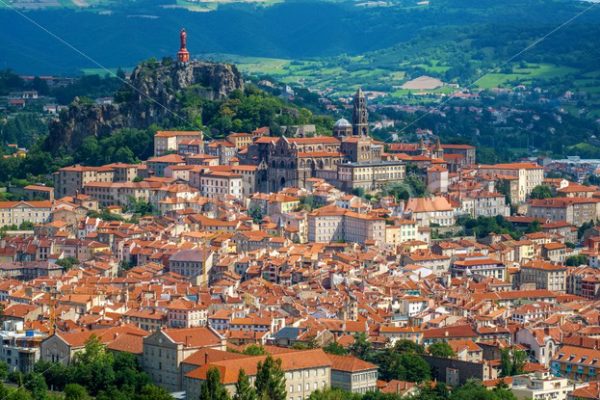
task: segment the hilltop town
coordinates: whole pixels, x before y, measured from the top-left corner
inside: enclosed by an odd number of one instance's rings
[[[97,398],[190,399],[262,398],[291,400],[340,398],[387,399],[409,398],[454,399],[600,399],[600,226],[599,164],[598,160],[524,158],[508,163],[480,164],[477,146],[443,142],[431,132],[419,131],[415,142],[386,141],[371,136],[371,129],[382,121],[371,121],[367,95],[359,88],[351,99],[351,119],[339,118],[327,133],[311,124],[282,125],[277,133],[266,125],[244,132],[223,132],[221,137],[204,130],[158,129],[153,133],[153,155],[138,163],[112,162],[99,165],[75,164],[61,167],[52,174],[52,184],[29,184],[12,192],[12,201],[0,201],[0,294],[1,312],[0,375],[38,397],[41,387],[69,395],[77,390]],[[54,123],[53,145],[76,151],[88,137],[103,136],[102,131],[127,127],[137,117],[149,126],[159,120],[150,108],[127,108],[95,104],[84,109],[101,122],[81,126],[81,109],[70,107]],[[194,68],[182,33],[173,82],[192,79],[188,86],[223,99],[244,87],[235,68],[206,64]],[[193,79],[209,74],[219,78],[219,88],[203,86]],[[8,158],[28,157],[17,152]],[[181,100],[171,95],[169,105]]]

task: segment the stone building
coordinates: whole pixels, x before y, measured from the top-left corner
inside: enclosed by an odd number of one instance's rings
[[[596,220],[598,217],[598,209],[600,201],[594,198],[571,198],[561,197],[559,198],[534,199],[529,202],[527,215],[533,217],[543,220],[558,221],[564,221],[575,226],[579,226],[584,223]]]
[[[199,350],[207,348],[218,350],[225,350],[225,339],[212,329],[205,327],[194,327],[196,328],[163,329],[155,332],[143,340],[143,347],[142,366],[144,370],[156,384],[171,392],[179,391],[183,388],[180,369],[182,361]]]
[[[355,95],[353,115],[353,124],[342,118],[335,123],[333,130],[333,137],[325,136],[301,137],[260,137],[248,148],[247,157],[258,161],[259,165],[257,176],[257,184],[260,191],[267,192],[275,192],[285,187],[305,187],[307,179],[318,177],[337,182],[339,167],[346,163],[381,163],[383,151],[383,144],[377,142],[368,136],[368,115],[364,93],[359,89]],[[371,190],[375,185],[372,178],[367,184],[363,182],[360,186],[368,186]],[[400,174],[395,168],[386,169],[385,173]]]
[[[363,91],[359,88],[356,93],[354,97],[353,104],[353,134],[357,136],[368,136],[369,132],[368,119],[368,112],[367,108],[366,97]]]
[[[332,205],[319,208],[308,215],[308,236],[309,241],[322,243],[343,241],[348,242],[354,242],[364,244],[371,241],[382,245],[385,241],[385,219],[365,214],[361,214]]]
[[[332,363],[328,355],[321,349],[275,354],[272,358],[281,360],[281,368],[285,374],[287,400],[300,400],[308,398],[313,391],[325,389],[331,387],[331,367]],[[229,359],[206,363],[200,367],[186,374],[184,378],[184,388],[189,399],[195,399],[199,397],[202,385],[206,380],[208,370],[212,368],[219,368],[222,382],[230,395],[235,394],[235,386],[240,368],[248,375],[251,384],[255,382],[259,362],[264,362],[266,356],[252,356],[247,358]]]
[[[377,365],[364,361],[352,356],[346,356],[329,354],[328,357],[332,360],[331,373],[331,386],[337,388],[354,393],[364,393],[376,390],[377,386],[378,369]]]

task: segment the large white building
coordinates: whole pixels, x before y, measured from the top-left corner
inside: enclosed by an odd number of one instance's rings
[[[510,389],[517,399],[554,400],[567,400],[569,394],[576,388],[571,384],[567,378],[554,376],[549,372],[539,371],[533,374],[513,376],[513,381]]]
[[[10,202],[0,202],[0,227],[15,225],[18,227],[25,222],[30,222],[36,224],[49,223],[52,210],[52,202],[48,201],[12,201]]]
[[[507,177],[516,177],[518,183],[517,198],[511,201],[524,202],[535,187],[543,183],[544,175],[543,167],[535,163],[522,162],[524,163],[513,163],[489,165],[480,165],[479,170],[480,174],[488,174],[492,176],[500,178]]]
[[[308,231],[309,241],[322,243],[337,242],[352,242],[364,244],[369,241],[380,244],[385,241],[385,220],[374,216],[358,213],[332,205],[320,208],[314,211],[308,215]]]
[[[405,214],[412,216],[420,226],[430,226],[433,224],[444,227],[445,226],[452,226],[455,222],[455,208],[450,204],[446,198],[439,196],[435,197],[427,198],[410,198],[406,203],[405,210]]]
[[[231,171],[214,171],[201,169],[196,171],[191,171],[190,176],[190,185],[199,189],[202,195],[203,196],[211,198],[223,198],[227,196],[231,196],[237,199],[242,199],[244,192],[244,184],[242,175]]]
[[[154,137],[154,156],[161,156],[170,152],[177,152],[179,144],[187,140],[203,140],[203,133],[200,131],[157,131]]]

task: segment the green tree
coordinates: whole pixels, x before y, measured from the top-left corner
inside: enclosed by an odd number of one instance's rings
[[[517,400],[510,390],[502,388],[496,388],[490,391],[479,382],[472,380],[453,390],[448,400]]]
[[[169,392],[162,388],[158,386],[152,384],[148,384],[143,386],[139,392],[135,394],[134,400],[172,400],[173,398]],[[227,399],[228,397],[215,398],[215,400],[220,399]]]
[[[410,340],[404,339],[395,342],[393,349],[394,352],[401,353],[409,353],[424,354],[425,350],[423,346],[416,343]]]
[[[309,196],[302,196],[300,199],[300,204],[299,208],[307,211],[311,211],[315,209],[316,207],[316,201],[315,196],[311,195],[307,195]]]
[[[267,354],[263,346],[254,344],[247,347],[243,350],[243,354],[255,356]]]
[[[347,392],[341,389],[337,388],[329,388],[312,392],[308,399],[309,400],[360,400],[362,396],[353,393]]]
[[[587,265],[588,263],[588,257],[584,254],[577,254],[579,255],[570,256],[566,259],[565,264],[568,266],[572,266]]]
[[[25,389],[26,388],[20,387],[19,388],[9,393],[5,399],[8,400],[32,400],[33,398],[30,392]]]
[[[219,370],[215,368],[210,368],[207,373],[207,377],[205,382],[203,383],[200,394],[200,400],[226,400],[230,398],[224,386],[221,382],[221,379]]]
[[[524,366],[527,360],[527,355],[524,351],[515,349],[503,349],[501,352],[501,376],[505,377],[510,376],[522,374]]]
[[[594,221],[590,221],[588,222],[584,222],[578,229],[578,239],[583,239],[585,232],[594,227]]]
[[[237,393],[233,396],[233,400],[257,400],[257,396],[256,391],[251,385],[248,377],[243,369],[239,369],[238,379],[235,388]]]
[[[533,233],[540,232],[542,228],[541,225],[541,224],[538,220],[534,220],[533,222],[528,225],[526,230],[525,233]]]
[[[117,387],[130,387],[138,390],[152,384],[150,377],[144,372],[142,370],[137,358],[132,353],[118,352],[112,357],[113,361],[113,369],[118,372],[116,375],[114,383]]]
[[[250,209],[248,213],[248,215],[252,218],[254,223],[257,224],[261,223],[264,217],[264,213],[262,211],[260,207],[255,207],[251,209]]]
[[[441,341],[432,344],[428,347],[428,351],[432,356],[446,358],[451,358],[455,356],[455,353],[451,346],[446,342]]]
[[[137,199],[130,195],[128,202],[128,206],[125,208],[130,212],[139,215],[144,216],[153,214],[155,210],[153,206],[148,202],[141,199]]]
[[[91,399],[84,386],[78,384],[69,384],[65,386],[64,390],[65,396],[65,400],[87,400]]]
[[[33,222],[29,221],[25,221],[21,223],[19,227],[19,230],[33,230],[35,226]]]
[[[352,194],[359,197],[363,197],[365,196],[365,192],[364,188],[360,187],[358,187],[353,189],[352,190]]]
[[[361,359],[366,360],[370,354],[372,348],[372,344],[368,340],[366,333],[362,332],[354,334],[354,341],[349,347],[349,352],[353,355]]]
[[[531,199],[544,199],[553,197],[553,195],[551,187],[547,185],[538,185],[532,189],[530,196]]]
[[[48,388],[45,381],[43,375],[36,373],[30,373],[25,376],[25,382],[24,386],[31,394],[34,400],[43,400],[47,398],[48,392]]]
[[[71,269],[75,266],[80,264],[79,260],[76,258],[69,256],[70,257],[63,258],[56,261],[56,264],[66,269],[64,270],[69,270]]]
[[[334,341],[323,347],[323,350],[328,353],[336,355],[346,355],[348,354],[348,350],[347,350],[341,345],[337,342]]]
[[[285,400],[287,396],[286,389],[286,382],[284,373],[281,367],[281,359],[274,360],[270,355],[263,362],[259,362],[257,372],[255,383],[256,391],[259,399],[264,400]]]
[[[3,381],[7,380],[9,367],[7,363],[3,361],[0,361],[0,381]],[[0,310],[0,316],[2,316],[3,312],[3,308],[1,309]]]

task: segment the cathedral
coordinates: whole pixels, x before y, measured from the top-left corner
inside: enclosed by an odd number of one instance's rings
[[[308,178],[322,178],[332,182],[337,181],[339,167],[344,164],[381,162],[383,145],[375,142],[369,135],[367,102],[363,91],[358,89],[353,100],[352,124],[344,118],[337,121],[333,128],[333,136],[320,136],[296,138],[280,137],[263,137],[255,142],[260,165],[259,188],[265,192],[276,192],[285,187],[305,187]]]

